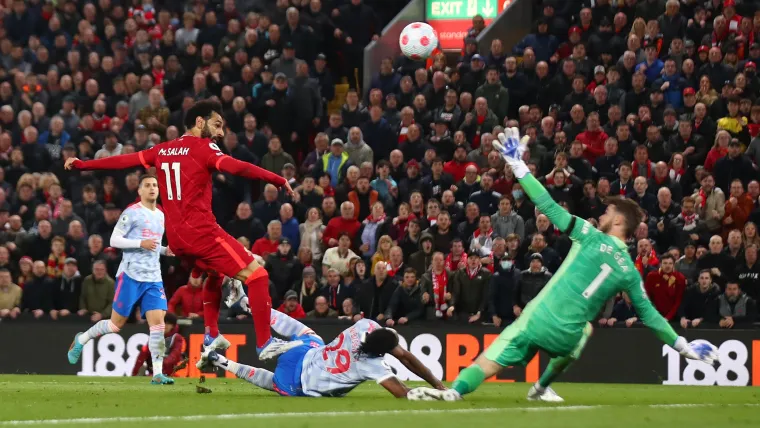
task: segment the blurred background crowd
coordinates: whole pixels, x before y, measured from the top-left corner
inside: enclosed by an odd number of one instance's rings
[[[756,300],[760,295],[757,224],[760,219],[760,106],[759,102],[760,16],[757,1],[713,0],[535,0],[535,30],[514,47],[495,39],[488,50],[478,51],[477,37],[486,24],[476,15],[458,54],[440,52],[426,62],[401,57],[384,59],[367,87],[361,87],[364,49],[406,2],[386,0],[71,1],[5,0],[0,10],[0,244],[0,318],[14,318],[24,311],[38,318],[86,317],[95,321],[110,316],[119,251],[109,246],[110,235],[123,209],[135,200],[140,170],[89,172],[63,170],[63,162],[70,157],[98,158],[144,150],[181,135],[184,112],[197,100],[215,98],[224,105],[227,130],[223,151],[286,177],[298,193],[292,198],[272,186],[220,173],[214,176],[213,210],[221,226],[266,261],[275,306],[297,318],[371,318],[390,325],[437,319],[447,322],[509,324],[552,278],[572,244],[528,199],[491,144],[504,127],[519,127],[529,138],[528,166],[567,210],[592,222],[602,214],[609,194],[635,199],[647,215],[628,244],[650,299],[664,316],[686,328],[703,324],[731,328],[757,322]],[[201,281],[188,280],[189,268],[167,257],[162,264],[170,311],[188,319],[202,317]],[[600,326],[635,326],[639,321],[625,294],[610,301],[597,322]],[[234,306],[223,317],[247,317]]]

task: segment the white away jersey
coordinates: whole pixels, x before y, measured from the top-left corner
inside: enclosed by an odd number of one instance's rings
[[[123,257],[116,276],[123,272],[135,281],[144,282],[162,282],[161,271],[159,259],[160,255],[161,242],[164,232],[164,214],[160,209],[150,210],[139,202],[128,207],[122,214],[112,233],[128,239],[142,240],[149,239],[156,241],[157,247],[153,252],[142,248],[132,248],[122,249]]]
[[[374,380],[379,383],[394,376],[390,368],[384,361],[383,357],[371,357],[365,354],[359,354],[362,334],[381,328],[379,324],[372,320],[362,319],[344,331],[328,345],[312,349],[304,357],[301,378],[303,393],[308,396],[317,397],[324,396],[337,397],[345,395],[361,383],[368,380]]]

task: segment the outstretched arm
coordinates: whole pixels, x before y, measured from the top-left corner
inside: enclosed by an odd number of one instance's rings
[[[77,158],[70,158],[65,161],[65,169],[92,170],[116,170],[125,169],[133,167],[141,166],[147,169],[153,164],[154,158],[154,153],[152,149],[128,154],[107,157],[95,160],[91,160],[83,161]]]
[[[659,339],[668,345],[675,348],[675,346],[678,336],[666,319],[657,311],[648,298],[643,283],[640,279],[636,278],[631,280],[626,291],[629,296],[638,316],[646,326],[652,330]]]
[[[287,180],[284,178],[274,173],[249,163],[241,161],[225,155],[218,158],[215,164],[216,169],[222,172],[251,179],[257,179],[266,181],[279,187],[287,185]]]
[[[547,216],[551,223],[557,227],[563,232],[569,232],[568,229],[571,225],[574,216],[569,213],[552,199],[550,195],[544,187],[532,174],[529,173],[523,177],[518,179],[526,194],[541,212]]]
[[[396,346],[390,353],[395,357],[408,369],[413,373],[423,379],[436,389],[445,390],[446,388],[439,379],[437,379],[427,367],[423,364],[411,353],[398,346]]]
[[[529,169],[522,159],[527,147],[527,142],[520,140],[518,128],[507,128],[504,133],[498,134],[498,140],[493,143],[495,148],[500,151],[504,159],[510,167],[526,193],[539,209],[560,231],[568,233],[572,239],[579,239],[590,231],[591,227],[587,222],[570,214],[554,201],[541,183],[531,174]],[[577,220],[583,224],[582,228],[576,227]],[[580,229],[580,233],[575,231]]]

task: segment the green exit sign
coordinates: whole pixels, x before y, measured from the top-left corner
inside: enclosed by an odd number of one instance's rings
[[[478,14],[487,19],[496,17],[498,13],[498,2],[501,0],[427,0],[427,20],[444,19],[469,19]]]

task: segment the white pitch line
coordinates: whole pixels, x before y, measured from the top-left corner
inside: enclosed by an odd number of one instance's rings
[[[194,421],[252,419],[326,417],[371,416],[447,414],[493,413],[514,411],[535,412],[555,412],[592,410],[606,408],[633,408],[637,407],[654,408],[683,408],[706,407],[759,407],[760,403],[734,404],[719,405],[721,404],[703,403],[705,404],[664,404],[620,406],[610,405],[545,406],[541,407],[470,408],[454,409],[426,409],[359,411],[312,412],[258,413],[172,416],[118,417],[57,419],[21,420],[0,421],[0,426],[24,426],[47,425],[83,424],[126,423],[144,423],[151,422]]]

